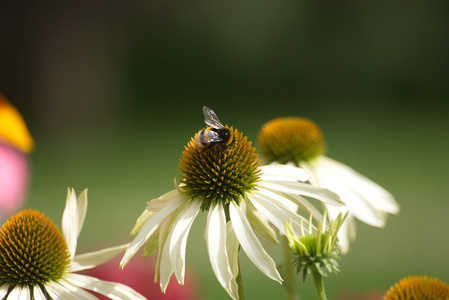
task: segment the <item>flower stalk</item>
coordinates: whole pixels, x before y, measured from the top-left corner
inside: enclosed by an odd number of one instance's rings
[[[282,239],[282,243],[284,260],[284,264],[282,267],[284,277],[283,278],[285,283],[286,293],[286,299],[289,300],[294,300],[296,295],[294,276],[294,275],[291,262],[292,262],[292,256],[288,243],[288,239],[284,236]]]
[[[315,267],[311,271],[312,276],[315,289],[317,296],[318,299],[321,300],[327,300],[326,292],[325,291],[324,282],[322,276]]]
[[[236,278],[236,280],[238,288],[238,294],[239,300],[244,300],[244,289],[243,282],[242,278],[240,265],[238,261],[238,265],[239,269],[238,274]]]

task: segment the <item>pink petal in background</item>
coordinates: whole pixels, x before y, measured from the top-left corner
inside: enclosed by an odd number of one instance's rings
[[[175,278],[171,279],[165,294],[161,292],[159,284],[154,282],[155,264],[153,257],[144,258],[136,255],[123,269],[119,268],[121,257],[118,257],[94,268],[81,272],[82,274],[92,276],[106,281],[119,282],[132,288],[150,300],[198,300],[198,290],[194,275],[186,266],[185,285],[179,285]],[[95,296],[101,299],[109,299],[109,298],[95,293]]]
[[[0,218],[6,218],[10,215],[18,210],[23,206],[27,192],[29,177],[29,160],[27,155],[19,150],[3,143],[0,138]]]

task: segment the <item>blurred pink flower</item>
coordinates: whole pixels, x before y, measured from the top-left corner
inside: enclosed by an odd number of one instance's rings
[[[341,300],[382,300],[383,298],[384,292],[380,291],[370,291],[368,292],[362,292],[358,293],[354,292],[343,292],[339,294],[336,298],[336,299]]]
[[[3,144],[0,140],[0,218],[5,217],[10,215],[23,206],[27,191],[29,175],[29,163],[28,156],[19,150],[10,146]]]
[[[197,291],[197,284],[191,271],[186,270],[186,279],[184,285],[180,285],[175,281],[172,280],[169,284],[165,294],[161,292],[159,283],[154,283],[155,261],[151,258],[136,257],[128,263],[124,269],[119,269],[120,261],[120,257],[111,260],[106,263],[81,273],[103,280],[122,283],[132,288],[150,300],[195,300],[199,299]],[[94,293],[100,299],[109,299],[101,295]]]
[[[0,218],[7,217],[22,207],[26,196],[29,178],[29,168],[30,164],[27,154],[33,150],[34,146],[34,142],[21,115],[15,107],[10,104],[2,94],[0,94]]]

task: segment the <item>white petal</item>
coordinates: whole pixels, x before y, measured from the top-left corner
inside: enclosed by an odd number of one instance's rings
[[[307,220],[311,213],[317,221],[322,220],[322,216],[319,210],[312,205],[308,200],[304,198],[299,195],[292,194],[288,194],[283,192],[275,191],[263,188],[260,188],[260,194],[268,197],[273,201],[278,204],[282,204],[286,206],[291,209],[292,203],[296,209],[292,210],[295,213],[297,213],[298,208],[307,213]]]
[[[140,248],[147,240],[151,235],[158,227],[163,220],[187,200],[184,196],[177,193],[173,194],[168,192],[169,199],[166,201],[166,205],[155,214],[144,224],[139,232],[126,251],[121,261],[120,266],[123,267]]]
[[[155,233],[158,237],[158,250],[157,261],[155,271],[155,282],[157,284],[160,272],[161,261],[163,257],[163,251],[166,250],[164,259],[168,259],[168,264],[166,261],[164,267],[169,267],[170,277],[173,271],[171,267],[171,263],[168,257],[168,251],[169,247],[168,244],[169,239],[168,238],[171,231],[170,230],[175,222],[176,221],[176,217],[179,213],[177,212],[182,210],[186,205],[181,205],[161,223],[158,230],[159,234]],[[151,236],[149,242],[157,237]]]
[[[238,253],[240,248],[240,244],[235,234],[234,230],[232,226],[232,221],[229,221],[226,225],[227,234],[226,241],[226,248],[228,256],[230,268],[233,276],[233,280],[232,284],[236,285],[235,289],[237,292],[238,286],[237,288],[237,283],[235,282],[235,278],[237,278],[239,272]]]
[[[276,165],[266,165],[261,167],[262,173],[261,177],[263,180],[278,181],[307,181],[309,178],[309,174],[304,170],[300,168],[292,166],[286,165]]]
[[[251,202],[248,202],[246,209],[246,215],[249,222],[254,231],[268,240],[273,242],[276,244],[280,244],[278,239],[275,231],[269,223],[266,217],[262,216],[254,206]]]
[[[77,255],[74,259],[72,263],[72,271],[74,272],[78,271],[92,268],[105,262],[111,259],[122,252],[126,250],[130,243],[122,245],[108,248],[97,251],[86,253],[81,255]]]
[[[218,204],[210,209],[207,217],[206,232],[207,247],[212,268],[216,277],[222,286],[233,299],[238,299],[237,286],[230,268],[228,258],[228,254],[226,250],[226,217],[221,203]]]
[[[78,208],[76,196],[74,189],[69,189],[68,192],[66,202],[66,206],[63,213],[62,222],[62,232],[67,243],[67,245],[71,255],[71,260],[75,255],[78,235],[81,229],[79,222],[80,220],[79,216],[80,214]]]
[[[282,198],[290,200],[290,201],[296,205],[296,207],[305,212],[309,217],[311,213],[312,214],[314,219],[318,221],[322,219],[322,216],[320,211],[312,204],[305,198],[299,195],[287,194],[279,192],[274,193],[277,194],[279,193]],[[280,201],[279,198],[274,198],[273,200],[277,201],[280,203],[284,203],[284,201]],[[297,213],[297,209],[293,211]],[[333,207],[337,207],[335,206],[330,206]]]
[[[331,191],[327,189],[322,188],[308,184],[299,182],[285,182],[279,183],[264,181],[260,182],[260,186],[273,190],[280,191],[288,194],[301,195],[308,196],[314,198],[323,202],[327,204],[338,206],[343,206],[344,204],[340,199],[338,195]]]
[[[8,299],[11,299],[16,300],[14,299],[20,300],[24,299],[25,300],[31,300],[30,291],[28,287],[15,287],[8,296],[7,300]]]
[[[168,240],[169,241],[170,241],[173,234],[173,230],[172,232],[171,230],[167,237],[166,241],[164,245],[159,259],[160,259],[160,285],[161,291],[165,293],[167,287],[170,279],[173,273],[173,268],[170,259],[170,248]]]
[[[147,210],[151,212],[157,212],[166,207],[172,200],[172,199],[177,197],[180,195],[178,190],[175,189],[165,194],[158,198],[152,200],[148,202],[147,206]]]
[[[86,289],[91,290],[106,296],[112,299],[122,300],[141,299],[146,299],[146,298],[131,288],[125,285],[118,283],[103,281],[93,277],[77,274],[68,274],[66,280],[73,285]]]
[[[159,249],[157,263],[155,273],[155,282],[157,282],[158,274],[160,278],[160,283],[161,291],[165,293],[167,287],[170,279],[174,271],[172,262],[170,256],[170,242],[172,239],[174,231],[172,230],[176,225],[177,220],[178,222],[178,216],[183,213],[183,210],[189,206],[189,202],[185,202],[181,205],[170,215],[162,222],[159,231]]]
[[[248,221],[239,207],[231,200],[229,210],[233,228],[236,235],[245,252],[252,262],[268,277],[281,283],[282,279],[277,271],[275,263],[269,255],[265,251],[249,225]]]
[[[33,289],[34,293],[34,300],[47,300],[46,297],[40,288],[41,287],[36,286],[35,285]]]
[[[301,221],[308,223],[307,219],[306,219],[292,211],[286,206],[281,203],[276,203],[272,200],[275,194],[267,190],[262,189],[257,193],[251,193],[248,197],[252,203],[261,214],[265,217],[285,236],[285,226],[284,221],[292,221],[294,231],[298,236],[301,233],[300,228]]]
[[[78,197],[77,200],[78,220],[78,228],[77,237],[78,237],[80,233],[84,223],[87,211],[88,200],[87,199],[87,194],[88,190],[84,189]]]
[[[0,286],[0,299],[4,299],[3,298],[7,293],[8,291],[9,285],[5,285],[7,284]]]
[[[145,209],[143,213],[141,215],[136,222],[136,223],[131,232],[131,235],[135,235],[139,232],[142,227],[154,214],[154,212],[151,212],[146,209]]]
[[[197,215],[200,209],[202,202],[200,201],[192,201],[180,214],[177,219],[176,223],[172,230],[173,232],[172,236],[170,240],[170,258],[175,276],[180,284],[184,285],[185,264],[185,260],[186,244],[188,235],[193,222]]]
[[[310,168],[314,175],[314,183],[324,187],[330,189],[338,194],[345,203],[350,212],[356,217],[362,221],[372,226],[380,227],[384,226],[386,221],[384,212],[375,207],[376,201],[380,201],[381,197],[372,199],[372,195],[368,194],[370,189],[365,186],[367,185],[362,176],[353,171],[348,171],[349,168],[345,166],[344,168],[338,163],[326,157],[320,157],[320,159],[313,162]]]
[[[399,212],[399,206],[391,194],[376,183],[347,166],[330,158],[324,156],[319,159],[320,168],[324,166],[328,172],[332,173],[334,177],[339,177],[342,179],[347,179],[347,185],[357,190],[372,203],[375,208],[384,212],[396,214]]]
[[[45,285],[47,291],[52,298],[52,299],[77,300],[98,300],[98,298],[94,296],[90,293],[78,287],[71,284],[63,279],[58,282],[52,281]]]

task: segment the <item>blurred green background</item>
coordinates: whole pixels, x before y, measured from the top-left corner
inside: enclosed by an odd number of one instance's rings
[[[192,135],[204,126],[201,107],[205,104],[215,110],[223,123],[233,125],[254,141],[261,125],[272,118],[289,115],[308,117],[320,125],[326,137],[329,156],[349,165],[388,189],[401,205],[400,215],[390,217],[386,229],[373,228],[358,222],[358,236],[349,253],[341,258],[340,275],[329,275],[326,283],[330,299],[362,299],[362,294],[384,293],[394,282],[407,275],[430,275],[449,282],[449,200],[449,133],[448,109],[449,83],[449,1],[437,1],[259,1],[111,1],[48,2],[24,3],[1,1],[0,6],[0,90],[24,115],[37,146],[32,154],[33,174],[27,207],[39,209],[59,223],[64,206],[67,187],[74,187],[79,194],[84,187],[89,187],[89,211],[80,239],[79,253],[129,241],[129,231],[149,200],[171,190],[182,150]],[[187,266],[198,276],[203,299],[229,299],[212,274],[203,237],[205,219],[202,215],[194,224],[187,246]],[[263,276],[242,253],[243,277],[247,299],[283,299],[283,287]],[[298,276],[298,288],[303,299],[315,299],[311,281],[302,282]],[[277,247],[267,244],[268,252],[280,259]]]

